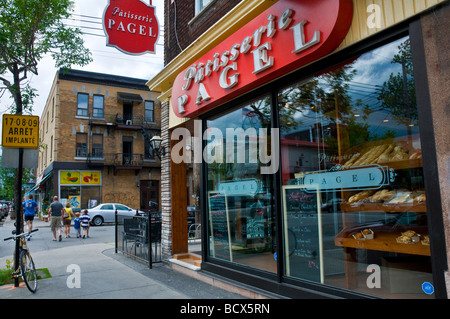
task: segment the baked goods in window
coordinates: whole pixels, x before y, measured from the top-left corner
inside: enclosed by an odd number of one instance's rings
[[[416,151],[408,158],[411,160],[423,158],[422,157],[421,149],[420,149]]]
[[[429,245],[430,243],[429,235],[425,235],[424,237],[423,235],[423,240],[420,242],[424,245]]]
[[[364,238],[369,240],[374,238],[374,232],[370,229],[364,229],[362,232],[362,233],[364,237]]]
[[[367,190],[358,193],[352,196],[348,199],[348,203],[354,203],[359,202],[372,195],[375,192],[372,190]]]
[[[402,146],[398,143],[388,143],[390,144],[385,144],[373,146],[365,149],[359,154],[354,154],[343,166],[347,168],[365,165],[374,164],[376,163],[379,164],[410,159],[418,159],[422,157],[420,149],[409,155],[407,150]]]
[[[423,203],[427,200],[426,199],[425,191],[416,191],[412,193],[413,198],[413,202],[416,203]]]
[[[416,232],[412,230],[408,230],[408,231],[402,233],[401,236],[397,237],[397,239],[396,239],[398,243],[402,243],[407,244],[412,243],[416,243],[420,241],[420,237],[419,236]]]
[[[396,239],[398,243],[408,244],[412,242],[411,237],[407,236],[402,236],[404,235],[397,237],[397,239]]]
[[[387,202],[390,204],[405,203],[409,203],[413,202],[413,199],[412,192],[407,190],[399,190],[393,198],[389,201]]]
[[[388,189],[384,189],[377,192],[373,195],[370,198],[370,202],[373,203],[381,203],[386,202],[392,199],[397,193],[397,191],[395,190],[389,191]]]

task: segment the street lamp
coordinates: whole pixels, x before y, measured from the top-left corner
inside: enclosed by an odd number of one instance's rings
[[[162,147],[162,138],[159,136],[154,136],[150,139],[150,143],[154,153],[156,153],[156,154],[161,161],[161,156],[165,156],[165,147]]]

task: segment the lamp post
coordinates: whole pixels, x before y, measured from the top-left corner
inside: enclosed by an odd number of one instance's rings
[[[162,138],[159,136],[153,136],[150,140],[150,144],[152,148],[154,153],[156,153],[156,154],[161,161],[161,156],[165,156],[165,147],[162,147]]]

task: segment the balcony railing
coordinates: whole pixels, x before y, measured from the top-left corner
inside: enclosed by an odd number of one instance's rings
[[[135,167],[142,166],[144,162],[144,155],[142,154],[126,153],[111,153],[107,154],[104,154],[105,164],[106,165],[118,166],[129,167]]]
[[[155,126],[156,124],[155,120],[151,121],[151,119],[147,119],[141,115],[136,115],[132,116],[128,114],[114,113],[116,114],[105,114],[101,117],[97,117],[90,115],[89,118],[90,122],[97,124],[100,122],[111,123],[115,125],[136,126]]]

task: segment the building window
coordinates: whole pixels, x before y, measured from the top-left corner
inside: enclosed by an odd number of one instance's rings
[[[213,0],[195,0],[195,13],[196,15],[200,13],[204,8],[210,4]]]
[[[94,95],[93,98],[93,117],[99,118],[103,118],[104,116],[104,96],[100,95]]]
[[[403,297],[427,298],[422,289],[422,282],[432,282],[430,242],[427,221],[428,210],[426,204],[419,124],[409,38],[406,37],[363,54],[339,66],[280,90],[278,96],[278,109],[280,122],[282,177],[284,260],[286,276],[390,298]],[[377,272],[377,281],[369,282],[367,273]]]
[[[88,105],[89,95],[85,93],[78,93],[77,108],[77,116],[89,116],[88,107]]]
[[[76,157],[87,157],[87,133],[77,133],[76,136]]]
[[[145,115],[144,113],[145,119],[144,117],[145,122],[155,122],[154,115],[154,102],[152,101],[145,101]]]
[[[101,134],[93,134],[92,137],[92,157],[95,158],[103,158],[103,135]]]
[[[273,202],[274,191],[272,174],[261,174],[262,163],[258,154],[258,131],[271,128],[271,108],[269,96],[256,100],[228,113],[207,120],[205,133],[207,142],[204,152],[207,165],[207,205],[209,224],[208,233],[210,246],[209,253],[211,257],[261,269],[273,273],[277,273],[277,263],[273,255],[276,248],[275,237],[275,218]]]

